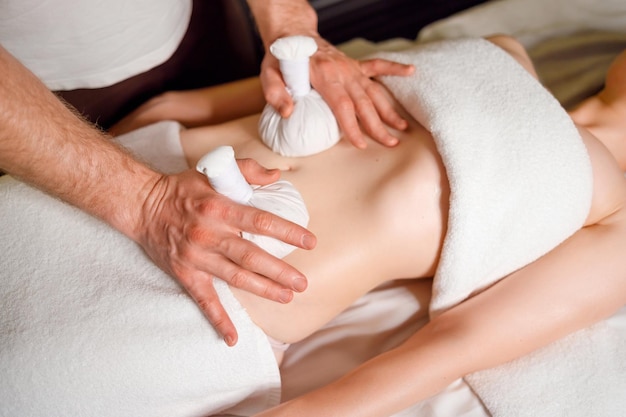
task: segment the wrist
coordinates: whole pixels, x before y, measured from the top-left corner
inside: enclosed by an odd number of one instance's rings
[[[318,18],[316,12],[307,0],[247,0],[256,22],[258,30],[263,42],[266,52],[273,42],[278,39],[286,36],[301,35],[315,37],[319,37],[318,28]]]
[[[93,207],[85,209],[91,212],[134,241],[139,243],[142,239],[146,220],[151,210],[156,204],[159,186],[165,176],[132,159],[127,162],[126,168],[108,182],[111,188],[117,188],[116,191],[108,194],[109,203],[107,204],[103,201],[96,201]]]

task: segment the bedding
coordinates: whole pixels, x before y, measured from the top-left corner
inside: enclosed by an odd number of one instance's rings
[[[396,346],[427,322],[431,298],[430,281],[418,282],[395,281],[369,293],[311,337],[289,348],[280,371],[282,382],[282,399],[287,400],[339,377],[367,359]],[[551,90],[564,88],[568,92],[556,96],[563,102],[573,103],[601,86],[603,74],[611,59],[618,51],[626,47],[626,33],[620,32],[626,23],[626,15],[619,13],[619,2],[609,1],[600,4],[588,0],[585,5],[598,11],[590,14],[597,22],[605,18],[613,23],[605,27],[599,23],[592,28],[581,24],[582,18],[565,22],[561,21],[562,9],[542,9],[543,18],[553,18],[543,27],[549,34],[527,44],[533,57],[537,60],[539,73]],[[427,28],[415,42],[459,36],[470,33],[462,31],[490,31],[495,29],[487,23],[508,22],[497,31],[515,35],[523,31],[524,21],[537,19],[534,14],[519,14],[516,8],[522,7],[521,2],[513,0],[487,2],[484,6],[436,23],[435,29]],[[399,413],[394,417],[484,417],[495,415],[493,405],[488,408],[465,380],[457,380],[441,393]],[[360,40],[343,45],[344,50],[355,56],[369,54],[376,51],[402,48],[414,42],[402,39],[374,44]],[[146,159],[165,158],[161,163],[177,168],[184,162],[171,157],[172,151],[163,153],[149,143],[144,143],[137,137],[129,138],[132,147]],[[613,404],[615,411],[607,416],[621,416],[625,406],[622,402],[624,379],[613,382],[593,400]],[[600,326],[605,335],[626,335],[626,307]],[[577,415],[574,409],[566,414],[549,393],[539,399],[531,398],[553,407],[550,415]],[[605,371],[591,368],[592,364],[581,363],[575,373],[566,375],[566,379]],[[626,353],[617,351],[620,359],[613,370],[626,379]],[[7,256],[11,246],[8,229],[2,229],[3,239],[7,246],[2,248],[3,256]],[[523,2],[536,11],[542,2],[533,0]],[[1,406],[2,415],[16,415]],[[174,132],[179,126],[169,123],[167,128]],[[458,31],[458,19],[462,20],[465,29]],[[584,340],[590,333],[583,330],[579,335]],[[567,53],[565,66],[561,53],[565,49]],[[571,26],[567,32],[562,32],[564,24]],[[474,18],[488,13],[489,18]],[[505,2],[516,7],[502,7]],[[45,340],[40,351],[45,354]],[[616,27],[614,22],[621,22],[622,27]]]
[[[0,177],[0,254],[1,299],[0,333],[0,416],[44,417],[55,416],[142,417],[205,416],[224,411],[241,416],[250,415],[277,404],[280,399],[280,376],[273,350],[265,333],[255,325],[224,282],[215,279],[216,291],[238,330],[239,342],[235,347],[228,347],[179,284],[153,264],[138,245],[100,221],[9,176]],[[166,172],[186,164],[179,141],[180,125],[166,121],[129,134],[126,146],[136,149],[151,148],[161,156],[156,166]]]
[[[448,229],[433,284],[433,297],[430,304],[431,315],[437,315],[488,287],[503,277],[539,258],[582,227],[589,211],[592,192],[591,166],[586,150],[572,121],[557,101],[524,69],[501,49],[480,37],[426,43],[398,53],[379,53],[376,57],[414,65],[419,73],[415,78],[382,77],[382,82],[409,113],[431,132],[444,163],[451,191]],[[555,163],[554,155],[559,155],[559,164]],[[513,186],[516,193],[506,193]]]
[[[451,188],[450,209],[447,232],[440,261],[435,275],[430,309],[432,317],[459,303],[505,276],[540,257],[582,227],[589,210],[592,192],[592,173],[586,150],[570,118],[557,101],[503,51],[481,39],[462,39],[423,43],[418,52],[386,53],[377,56],[415,65],[419,72],[419,82],[412,83],[399,77],[384,77],[383,81],[408,111],[432,132],[445,165]],[[615,415],[623,410],[624,402],[626,367],[621,366],[626,343],[626,334],[613,332],[599,324],[507,364],[469,375],[465,378],[494,416],[553,416],[562,413],[569,416]],[[474,126],[486,110],[490,116],[489,123]],[[476,132],[479,139],[467,141],[467,131]],[[552,399],[540,408],[536,406],[538,398]],[[516,190],[514,197],[503,192],[513,186]],[[470,86],[483,86],[480,91]],[[504,103],[516,103],[511,108]]]
[[[498,0],[485,3],[434,23],[424,28],[415,40],[396,38],[374,43],[363,39],[355,39],[340,46],[344,52],[355,57],[364,57],[380,51],[398,51],[416,43],[467,36],[482,36],[494,33],[504,33],[520,38],[527,48],[542,82],[567,109],[602,88],[605,73],[610,63],[626,46],[626,3],[616,0],[597,2],[591,0],[557,1],[549,5],[539,0]],[[310,338],[289,348],[281,368],[283,399],[287,400],[336,379],[366,360],[398,345],[427,321],[431,295],[430,286],[400,282],[374,290]],[[457,380],[442,392],[399,413],[393,417],[484,417],[493,415],[465,380]],[[616,417],[623,415],[626,387],[626,350],[609,352],[617,360],[604,365],[610,369],[594,369],[595,363],[578,362],[576,370],[563,374],[555,384],[566,382],[571,378],[579,380],[588,375],[599,377],[603,372],[618,377],[598,387],[590,387],[590,395],[579,399],[586,408],[594,405],[587,402],[612,406],[605,416]],[[623,338],[626,333],[626,307],[593,330],[583,330],[577,336],[582,349],[593,351],[593,342],[588,338],[592,331],[599,332],[601,338]],[[536,399],[530,392],[521,391],[520,400],[531,398],[544,405],[551,416],[589,416],[573,402],[569,410],[548,392]],[[549,371],[539,369],[536,378],[549,379]],[[562,346],[558,343],[550,348],[558,354]],[[522,415],[515,409],[504,416]]]

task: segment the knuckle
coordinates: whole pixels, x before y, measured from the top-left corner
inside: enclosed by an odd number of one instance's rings
[[[255,230],[261,233],[265,233],[269,232],[272,228],[274,224],[274,216],[268,212],[262,211],[258,211],[260,212],[255,213],[252,219],[253,226]]]
[[[196,301],[201,310],[205,312],[208,316],[213,318],[214,319],[216,315],[215,307],[215,300],[214,300],[209,297],[202,297],[196,300]],[[220,315],[218,314],[217,314],[218,317]]]
[[[190,242],[193,243],[204,241],[206,233],[204,229],[198,224],[190,225],[187,229],[187,237]],[[186,253],[188,250],[186,247],[184,250]]]
[[[249,279],[245,270],[241,269],[239,269],[230,276],[229,283],[230,284],[235,287],[238,288],[244,289],[249,281]]]
[[[364,90],[368,97],[376,97],[382,93],[381,89],[382,87],[377,83],[370,80],[368,80],[368,81],[364,87]]]
[[[366,95],[362,95],[356,98],[355,98],[354,102],[355,106],[360,112],[371,111],[372,103],[371,99]]]
[[[224,211],[227,210],[227,207],[221,199],[216,196],[214,197],[205,199],[201,201],[198,205],[198,209],[201,215],[213,217],[218,216],[223,216]]]
[[[233,221],[238,219],[241,215],[241,207],[232,201],[222,196],[214,196],[214,197],[206,199],[200,203],[198,210],[201,218],[204,220],[210,219],[211,220],[215,220],[221,223],[230,223]]]
[[[203,298],[203,299],[197,301],[198,306],[209,320],[214,327],[219,330],[225,326],[228,322],[225,314],[221,306],[217,300]]]
[[[257,250],[248,250],[243,253],[241,257],[241,261],[242,265],[249,269],[256,269],[261,262],[260,248]]]
[[[204,226],[200,224],[196,224],[189,227],[187,231],[187,238],[190,244],[183,247],[181,255],[186,257],[190,257],[194,246],[199,245],[203,247],[214,247],[219,246],[221,242],[217,238],[208,227]]]
[[[339,111],[346,112],[353,112],[355,107],[355,104],[351,98],[346,95],[343,96],[339,98],[338,98],[336,102],[336,106]]]
[[[313,64],[317,70],[320,70],[325,73],[331,73],[335,72],[337,64],[335,60],[330,57],[326,55],[322,55],[316,54],[313,59]]]
[[[260,294],[259,295],[264,298],[267,299],[272,299],[272,300],[277,298],[275,292],[271,286],[267,285],[263,287]]]
[[[368,72],[370,74],[376,74],[378,73],[381,66],[383,66],[386,61],[382,59],[378,58],[375,58],[364,61],[361,62],[361,67],[364,72]]]

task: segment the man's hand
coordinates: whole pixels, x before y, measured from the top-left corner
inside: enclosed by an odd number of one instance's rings
[[[315,37],[319,50],[311,57],[310,66],[311,84],[326,101],[336,117],[340,127],[348,140],[358,148],[366,148],[366,143],[361,128],[374,139],[387,146],[394,146],[399,140],[390,134],[384,124],[401,131],[407,127],[407,123],[395,110],[384,92],[384,87],[371,78],[386,75],[407,76],[414,72],[413,66],[380,59],[360,61],[350,58],[320,37]],[[267,52],[262,63],[261,79],[266,99],[283,117],[289,117],[293,110],[294,103],[286,88],[279,69],[278,60]]]
[[[294,291],[302,291],[307,285],[306,278],[294,268],[240,237],[241,231],[270,236],[301,248],[310,249],[316,245],[315,237],[306,229],[271,214],[249,207],[236,204],[215,192],[202,175],[193,170],[170,176],[162,175],[136,159],[100,131],[82,120],[53,95],[40,80],[0,45],[0,169],[102,220],[140,244],[157,265],[180,281],[229,345],[237,343],[237,333],[218,298],[212,284],[214,275],[235,286],[273,300],[284,302],[290,301]],[[277,181],[279,171],[266,171],[252,160],[240,161],[240,168],[249,182],[261,185]]]
[[[203,176],[193,170],[189,170],[177,175],[163,176],[151,192],[144,205],[144,220],[138,233],[140,244],[157,265],[178,279],[216,329],[221,334],[228,345],[234,345],[237,340],[237,332],[221,303],[213,286],[213,277],[219,277],[231,285],[248,291],[271,300],[286,303],[292,300],[293,291],[303,291],[307,285],[305,276],[285,262],[272,256],[257,246],[241,237],[241,231],[270,236],[304,249],[314,248],[316,241],[315,236],[305,229],[279,217],[255,208],[238,204],[215,192]],[[278,170],[267,171],[253,160],[239,160],[239,166],[247,180],[252,183],[262,185],[277,181],[280,175]]]

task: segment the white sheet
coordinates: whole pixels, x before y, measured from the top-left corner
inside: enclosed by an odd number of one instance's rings
[[[288,399],[317,387],[346,373],[365,360],[399,344],[426,322],[430,297],[430,281],[409,284],[399,281],[372,291],[313,336],[289,349],[281,371],[283,382],[283,399]],[[545,28],[553,31],[551,35],[532,45],[531,52],[538,51],[539,74],[543,77],[549,72],[541,69],[542,62],[552,69],[550,77],[544,80],[551,89],[560,82],[580,97],[588,94],[599,86],[609,62],[619,49],[626,47],[626,18],[623,13],[605,10],[604,7],[619,7],[626,4],[621,0],[577,0],[570,2],[559,0],[561,7],[541,9],[538,15],[544,22],[547,17],[554,23],[545,23]],[[459,379],[440,394],[398,413],[395,417],[488,417],[488,413],[467,385]],[[484,35],[497,30],[492,25],[499,24],[499,31],[516,35],[519,27],[537,19],[537,14],[518,13],[515,9],[495,7],[496,3],[512,2],[523,8],[551,3],[541,0],[503,0],[490,2],[462,14],[463,25],[470,30],[485,30]],[[348,53],[355,56],[406,46],[411,41],[399,40],[378,44],[357,40],[343,46]],[[605,323],[611,328],[626,333],[626,307]],[[563,24],[560,17],[566,11],[569,16],[578,10],[579,20],[564,22],[571,36],[567,38],[554,38],[554,31],[560,31]],[[454,21],[455,17],[438,22],[437,36],[443,38],[459,34],[445,28],[446,22]],[[598,32],[592,36],[580,32],[581,27],[586,31],[590,29],[600,30],[613,29],[611,35]],[[564,44],[569,45],[565,62],[559,54]],[[473,17],[487,12],[491,15],[488,20]],[[573,66],[578,68],[575,73],[564,77]],[[3,229],[0,234],[4,240],[8,237]],[[589,28],[587,16],[595,23]],[[578,44],[572,44],[575,31]],[[593,77],[584,77],[588,72],[593,72]],[[543,50],[541,45],[551,45]]]
[[[246,416],[277,404],[280,399],[280,374],[271,346],[265,334],[255,325],[224,283],[216,280],[216,291],[238,329],[240,342],[234,347],[228,347],[210,325],[197,306],[176,281],[157,268],[136,244],[100,221],[8,176],[2,176],[0,184],[0,293],[0,417],[80,416],[85,417],[180,417],[203,416],[229,409],[232,414]]]
[[[555,1],[560,6],[544,8],[546,2],[542,0],[499,0],[490,2],[438,22],[424,29],[416,41],[465,35],[486,35],[498,32],[518,36],[526,33],[528,37],[523,37],[543,82],[565,106],[569,107],[598,90],[602,85],[606,70],[615,56],[626,47],[626,3],[621,0],[598,1],[594,0]],[[425,285],[412,284],[407,286],[399,282],[394,285],[377,289],[364,297],[344,313],[308,339],[290,348],[282,370],[283,382],[283,399],[289,399],[313,389],[346,373],[365,360],[399,344],[425,323],[430,289]],[[464,381],[458,380],[441,393],[405,410],[393,417],[488,417],[489,413]],[[397,50],[410,46],[413,40],[395,39],[375,44],[362,39],[356,39],[340,46],[349,56],[362,57],[383,50]],[[604,323],[613,331],[626,332],[626,307]],[[541,22],[541,28],[527,29]]]

